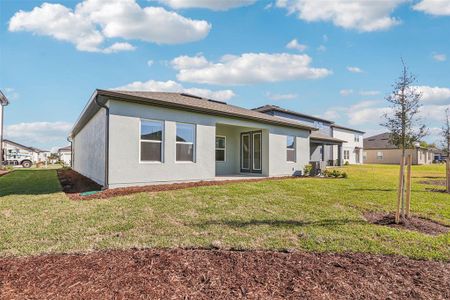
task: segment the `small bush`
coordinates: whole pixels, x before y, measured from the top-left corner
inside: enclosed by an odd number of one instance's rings
[[[335,169],[328,169],[326,170],[325,170],[323,175],[326,177],[333,178],[348,178],[348,174],[345,172]]]
[[[345,161],[344,165],[346,166],[350,165],[349,161]]]
[[[311,164],[307,164],[307,166],[306,164],[304,168],[303,172],[304,170],[304,175],[306,176],[310,176],[313,169],[313,166]]]

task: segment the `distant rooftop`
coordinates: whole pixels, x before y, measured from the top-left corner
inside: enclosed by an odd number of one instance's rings
[[[252,109],[256,111],[264,113],[272,111],[275,111],[282,112],[302,117],[308,118],[319,121],[326,122],[332,124],[335,122],[318,117],[311,115],[305,114],[279,107],[280,106],[272,105],[265,105]]]

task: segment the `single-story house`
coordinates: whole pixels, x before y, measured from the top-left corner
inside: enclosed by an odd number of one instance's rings
[[[63,164],[67,166],[71,166],[72,156],[72,150],[70,144],[69,146],[63,147],[58,149],[57,153],[60,160]]]
[[[310,115],[290,110],[274,105],[265,105],[254,109],[254,110],[282,118],[291,119],[307,125],[316,127],[320,130],[311,133],[310,144],[310,161],[330,166],[341,165],[347,162],[351,164],[362,164],[363,131],[358,130],[338,125],[333,121]]]
[[[72,144],[72,166],[74,170],[104,186],[110,188],[161,183],[203,180],[213,180],[218,177],[229,176],[280,176],[301,174],[304,168],[310,161],[310,135],[318,131],[316,127],[300,123],[294,120],[278,117],[228,104],[223,102],[181,93],[96,90],[85,107],[70,133]]]
[[[364,139],[364,162],[371,164],[400,164],[401,158],[402,150],[397,147],[390,142],[390,133],[383,133],[378,135],[372,136]],[[434,156],[432,151],[426,148],[420,147],[419,145],[411,149],[408,149],[406,154],[412,154],[412,163],[415,165],[419,165],[430,164],[433,162]]]

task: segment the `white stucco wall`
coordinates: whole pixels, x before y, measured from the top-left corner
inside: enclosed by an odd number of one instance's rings
[[[346,141],[346,143],[343,143],[342,150],[342,159],[344,164],[347,160],[351,164],[358,164],[356,159],[358,151],[359,155],[359,164],[363,164],[363,138],[362,134],[352,131],[339,128],[333,128],[333,137],[342,140]],[[338,159],[338,146],[333,146],[333,158],[334,160]],[[349,159],[344,159],[344,153],[345,149],[349,151]],[[355,135],[359,135],[359,142],[355,142]]]
[[[119,101],[110,101],[110,149],[109,184],[110,188],[125,186],[170,182],[214,179],[215,175],[230,174],[238,174],[240,158],[239,154],[240,132],[255,130],[262,130],[262,175],[270,176],[291,175],[298,171],[302,170],[309,160],[309,131],[272,125],[239,119],[229,118],[167,108]],[[139,135],[141,119],[164,121],[163,156],[163,162],[140,162],[139,155],[140,139]],[[191,123],[196,124],[196,157],[195,162],[176,162],[175,155],[176,122]],[[215,163],[215,134],[227,136],[227,164]],[[297,162],[291,163],[286,161],[286,135],[296,136]],[[77,165],[77,157],[74,164]],[[218,129],[216,133],[216,123]]]
[[[105,109],[100,109],[89,121],[73,139],[72,145],[74,154],[73,157],[72,168],[76,171],[102,185],[104,184],[105,180],[105,137],[106,115]]]

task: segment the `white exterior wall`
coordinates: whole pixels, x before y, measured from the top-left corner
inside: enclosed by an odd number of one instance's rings
[[[334,127],[333,130],[333,137],[347,142],[342,144],[342,160],[344,164],[347,160],[351,164],[358,164],[356,160],[357,152],[359,153],[359,164],[363,163],[363,137],[361,133]],[[333,158],[334,160],[338,159],[338,146],[333,146]],[[344,159],[344,151],[346,150],[350,152],[349,159]],[[355,135],[359,135],[359,142],[355,142]]]
[[[256,122],[210,115],[161,107],[118,101],[110,101],[110,141],[109,188],[159,183],[201,180],[211,180],[215,178],[217,165],[218,174],[237,174],[239,170],[239,152],[240,132],[255,130],[262,130],[262,175],[271,176],[291,175],[302,170],[309,160],[309,131],[272,125]],[[163,151],[163,162],[140,162],[139,152],[140,144],[140,119],[159,120],[164,122]],[[196,124],[195,162],[176,162],[175,142],[176,136],[176,122],[191,123]],[[218,128],[217,135],[227,135],[227,163],[219,167],[215,160],[215,149],[216,123]],[[286,135],[296,136],[297,150],[297,162],[291,163],[286,161]],[[82,159],[78,153],[78,146],[75,151],[75,166]],[[227,125],[225,129],[220,125]],[[220,132],[220,128],[225,130]]]
[[[105,136],[106,114],[105,109],[100,109],[89,121],[73,139],[72,147],[74,154],[73,156],[72,169],[104,186],[105,178]],[[64,154],[64,158],[68,165],[70,165],[70,152],[60,152]]]
[[[65,151],[61,151],[60,153],[59,151],[59,156],[61,161],[67,166],[71,166],[71,152],[69,151],[70,152]]]

